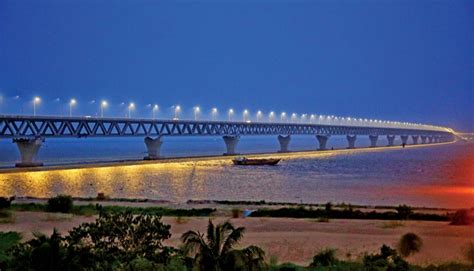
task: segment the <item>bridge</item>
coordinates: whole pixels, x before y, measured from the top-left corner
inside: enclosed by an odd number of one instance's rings
[[[400,136],[403,145],[408,144],[410,137],[412,144],[426,144],[453,141],[454,137],[453,131],[447,128],[424,125],[403,125],[387,122],[378,121],[329,124],[273,122],[182,120],[144,119],[88,117],[25,116],[21,115],[0,115],[0,138],[11,138],[18,147],[20,153],[21,161],[15,165],[19,167],[39,166],[43,164],[35,160],[41,146],[46,138],[61,138],[114,137],[143,137],[148,153],[145,159],[159,159],[163,136],[222,136],[227,150],[223,155],[235,155],[237,145],[241,136],[252,135],[276,135],[280,145],[280,152],[288,152],[291,135],[314,135],[319,144],[318,150],[326,150],[328,141],[332,135],[345,135],[348,143],[348,148],[354,148],[358,136],[368,136],[372,147],[376,147],[379,136],[387,136],[388,146],[394,146],[395,137]]]

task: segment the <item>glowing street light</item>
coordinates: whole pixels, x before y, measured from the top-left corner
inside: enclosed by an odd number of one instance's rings
[[[232,119],[233,113],[234,115],[234,111],[232,108],[228,110],[228,121],[231,121]]]
[[[243,112],[243,121],[246,122],[247,120],[248,114],[249,116],[249,112],[246,108]]]
[[[285,122],[286,118],[286,112],[282,112],[280,115],[280,122],[283,122],[281,123]]]
[[[314,114],[311,114],[310,117],[310,123],[314,123],[315,118],[316,118]]]
[[[216,120],[218,111],[217,108],[212,108],[211,117],[214,122]]]
[[[268,116],[269,120],[269,122],[274,122],[275,118],[275,114],[272,110],[269,114],[269,118]]]
[[[291,118],[291,122],[296,122],[297,120],[297,114],[296,113],[292,113]]]
[[[258,110],[256,116],[257,123],[258,122],[260,122],[261,121],[262,113],[260,110]]]
[[[77,103],[75,99],[71,99],[69,103],[69,115],[71,118],[72,114],[72,107]]]
[[[176,105],[174,111],[174,120],[178,120],[179,114],[181,110],[181,107],[178,105]]]
[[[107,101],[103,100],[101,103],[100,110],[101,108],[101,117],[104,117],[104,110],[108,105]]]
[[[152,109],[152,119],[155,119],[158,111],[159,111],[159,106],[156,104],[155,104]]]
[[[300,121],[301,123],[305,123],[306,121],[307,114],[302,114],[301,117]]]
[[[200,112],[200,107],[196,106],[195,108],[194,106],[194,120],[197,120],[198,119],[198,115]]]
[[[135,104],[134,103],[130,103],[128,107],[128,118],[131,118],[131,111],[135,108]]]
[[[33,116],[36,116],[36,105],[40,103],[41,101],[40,97],[36,96],[35,98],[34,96],[33,103]]]

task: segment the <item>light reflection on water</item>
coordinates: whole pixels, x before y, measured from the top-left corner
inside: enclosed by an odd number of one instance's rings
[[[355,204],[386,205],[407,204],[418,206],[445,207],[474,207],[474,144],[457,143],[428,147],[407,148],[298,154],[286,156],[278,167],[240,167],[232,166],[230,160],[217,158],[212,160],[91,168],[0,174],[0,194],[21,196],[48,197],[61,193],[84,197],[93,197],[102,192],[111,197],[159,199],[182,203],[190,199],[249,200],[261,200],[285,202],[349,202]]]

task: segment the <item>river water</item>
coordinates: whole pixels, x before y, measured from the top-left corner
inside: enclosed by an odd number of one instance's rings
[[[130,198],[144,198],[170,201],[180,203],[190,199],[197,200],[209,199],[224,200],[258,200],[305,203],[342,202],[369,205],[389,205],[408,204],[414,206],[458,208],[474,207],[474,143],[459,143],[424,146],[347,150],[285,154],[272,154],[273,157],[281,156],[284,160],[276,167],[234,167],[229,159],[216,157],[211,159],[164,163],[26,172],[0,173],[0,195],[50,197],[60,193],[81,197],[93,197],[102,192],[111,197]],[[47,164],[56,164],[117,159],[138,159],[145,154],[142,139],[123,139],[112,141],[104,139],[70,140],[46,141],[39,158]],[[224,153],[224,146],[221,138],[166,138],[162,149],[165,156],[211,155]],[[237,147],[241,153],[274,151],[278,149],[276,138],[244,137]],[[0,162],[3,167],[10,166],[19,158],[12,142],[2,141],[0,145]],[[314,137],[293,137],[291,144],[293,150],[315,149],[316,145]],[[343,148],[346,144],[345,138],[333,137],[330,142],[330,147]],[[368,146],[368,139],[361,139],[358,146]],[[379,140],[380,146],[387,143]]]

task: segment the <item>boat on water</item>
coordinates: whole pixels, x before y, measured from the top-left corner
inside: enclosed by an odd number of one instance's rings
[[[232,160],[233,164],[236,165],[252,165],[256,166],[261,165],[275,165],[279,163],[281,159],[274,158],[260,159],[250,159],[243,157],[239,157],[237,158]]]

